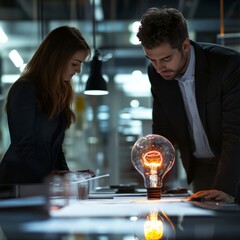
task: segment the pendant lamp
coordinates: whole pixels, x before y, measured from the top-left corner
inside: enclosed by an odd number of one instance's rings
[[[96,48],[96,26],[95,7],[95,0],[93,0],[92,3],[92,9],[93,9],[92,13],[93,19],[92,18],[93,26],[93,37],[94,55],[92,60],[90,63],[90,72],[89,77],[87,81],[86,86],[84,93],[84,94],[89,95],[108,95],[107,84],[105,80],[102,75],[102,61],[98,58],[100,57],[100,53]]]

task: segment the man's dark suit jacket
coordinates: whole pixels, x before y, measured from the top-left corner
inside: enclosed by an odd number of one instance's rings
[[[7,114],[10,136],[11,143],[2,160],[0,166],[0,184],[35,183],[41,183],[47,175],[53,170],[66,170],[68,169],[62,149],[62,145],[64,138],[64,133],[66,125],[65,118],[61,115],[50,120],[49,120],[47,116],[40,111],[37,104],[35,94],[35,86],[32,81],[26,80],[18,80],[13,85],[10,91],[7,108]]]
[[[213,188],[235,195],[236,185],[240,178],[240,54],[236,51],[213,44],[191,42],[194,48],[196,61],[195,66],[195,87],[196,99],[200,118],[208,138],[210,146],[216,158],[214,160],[218,165]],[[192,154],[191,143],[188,127],[187,119],[181,94],[177,80],[164,80],[155,70],[151,63],[148,68],[148,74],[151,84],[151,88],[153,99],[153,133],[163,135],[179,148],[183,165],[187,173],[187,177],[189,184],[194,178],[194,164],[195,160]]]

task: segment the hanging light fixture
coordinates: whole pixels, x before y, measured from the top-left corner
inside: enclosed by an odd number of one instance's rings
[[[92,60],[90,63],[90,72],[89,77],[87,81],[86,86],[84,93],[84,94],[89,95],[104,95],[108,94],[107,85],[106,81],[105,80],[102,75],[102,61],[99,59],[100,53],[96,48],[96,26],[95,7],[95,0],[92,0],[92,7],[93,11],[92,16],[93,16],[92,20],[93,24],[93,39],[94,55]]]

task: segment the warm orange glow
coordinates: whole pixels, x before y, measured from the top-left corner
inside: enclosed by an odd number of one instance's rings
[[[75,96],[75,111],[78,112],[84,112],[86,109],[86,101],[84,95],[81,95],[79,94]]]
[[[162,166],[163,159],[162,154],[158,151],[152,150],[147,152],[142,155],[142,161],[143,165],[150,168],[150,173],[152,174],[156,174],[157,170],[157,168],[161,168]]]
[[[56,211],[60,209],[61,209],[61,207],[56,205],[55,206],[51,206],[50,209],[52,211]]]
[[[158,211],[152,211],[147,217],[147,219],[144,224],[144,235],[146,240],[161,240],[163,235],[163,223],[160,218],[159,220],[158,213]]]
[[[224,0],[220,0],[220,35],[223,36],[224,36]]]

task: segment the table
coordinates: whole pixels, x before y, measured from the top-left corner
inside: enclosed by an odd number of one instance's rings
[[[48,202],[46,196],[39,196],[15,198],[11,199],[0,200],[0,240],[6,240],[19,239],[23,240],[36,239],[50,240],[54,239],[69,240],[87,240],[91,239],[106,240],[129,240],[146,239],[144,236],[144,227],[148,226],[155,221],[155,225],[159,231],[159,238],[150,238],[153,239],[192,239],[190,240],[199,239],[232,239],[240,239],[240,206],[233,203],[229,204],[217,202],[197,202],[189,201],[184,197],[176,195],[170,196],[164,196],[159,200],[147,200],[146,196],[135,194],[117,194],[113,196],[101,194],[100,198],[95,197],[91,199],[77,201],[58,210],[49,210]]]

